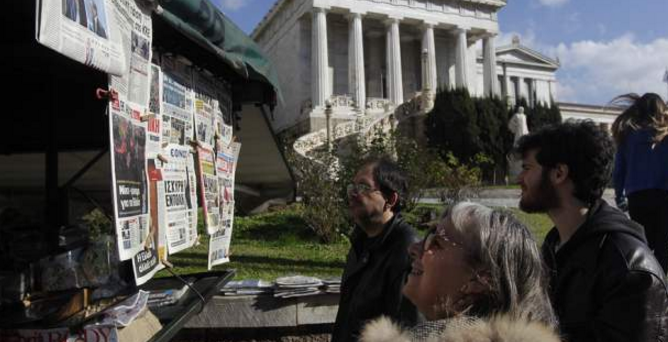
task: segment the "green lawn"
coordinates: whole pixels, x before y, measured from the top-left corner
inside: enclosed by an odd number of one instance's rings
[[[299,215],[295,205],[283,210],[250,217],[239,217],[235,218],[231,251],[231,262],[214,268],[219,269],[237,269],[236,279],[256,279],[273,280],[278,277],[297,274],[317,276],[322,278],[331,277],[340,277],[350,243],[343,239],[339,242],[327,245],[321,244]],[[170,256],[170,260],[176,267],[175,271],[180,274],[186,274],[206,271],[207,261],[208,235],[202,233],[200,245],[177,254]],[[549,219],[544,214],[525,214],[516,209],[512,209],[518,218],[530,227],[540,243],[551,226]],[[420,206],[410,213],[405,214],[406,218],[413,222],[427,210],[441,207],[437,205]],[[170,276],[165,270],[157,276]]]

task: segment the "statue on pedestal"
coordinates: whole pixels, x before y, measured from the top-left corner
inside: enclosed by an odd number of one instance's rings
[[[514,135],[514,140],[513,145],[515,146],[520,138],[530,132],[527,125],[527,119],[524,113],[524,109],[521,105],[516,113],[512,116],[508,123],[508,128]],[[521,160],[516,159],[511,155],[509,155],[508,174],[510,178],[511,182],[514,182],[521,171]]]
[[[524,113],[524,109],[521,105],[516,113],[512,116],[508,123],[508,128],[514,135],[514,144],[516,144],[519,139],[524,135],[528,134],[529,132],[526,115]]]

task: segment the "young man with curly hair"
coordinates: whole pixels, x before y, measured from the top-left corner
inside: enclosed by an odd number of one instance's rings
[[[543,257],[549,269],[551,299],[560,322],[561,331],[567,342],[592,341],[665,341],[668,337],[668,291],[664,272],[647,245],[643,228],[601,199],[604,189],[610,181],[615,149],[610,135],[591,121],[570,122],[546,127],[524,137],[518,141],[516,151],[523,158],[522,171],[518,179],[522,192],[519,208],[526,212],[542,212],[547,214],[555,226],[547,235],[542,249]]]

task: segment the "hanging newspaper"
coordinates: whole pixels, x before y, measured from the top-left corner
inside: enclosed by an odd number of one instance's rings
[[[149,160],[154,158],[162,151],[161,133],[162,119],[161,115],[162,111],[161,109],[162,103],[161,99],[162,89],[162,73],[160,67],[154,64],[151,64],[150,73],[150,86],[148,106],[148,112],[149,116],[148,125],[147,153]]]
[[[163,142],[182,145],[188,144],[193,138],[193,100],[191,68],[178,59],[163,55],[162,62],[163,79],[162,110]]]
[[[220,202],[230,202],[234,201],[234,188],[236,167],[241,145],[240,143],[234,142],[227,146],[224,146],[218,154],[216,163],[217,169],[217,173],[220,189]]]
[[[196,140],[207,148],[214,148],[215,135],[214,126],[214,119],[215,109],[218,105],[218,101],[215,99],[216,95],[216,81],[208,74],[203,71],[195,71],[193,75],[195,90],[194,88],[195,106],[195,132]]]
[[[215,171],[215,155],[213,151],[205,147],[197,147],[198,165],[198,174],[200,182],[200,193],[205,225],[208,234],[212,234],[219,230],[220,221],[219,196],[218,180]]]
[[[148,104],[150,85],[152,42],[152,29],[151,12],[140,9],[133,0],[109,0],[114,3],[112,21],[117,29],[120,40],[121,47],[124,51],[126,71],[117,77],[111,76],[110,86],[121,95],[125,95],[128,101],[143,106],[145,111]]]
[[[152,32],[151,12],[139,9],[134,1],[123,1],[111,0],[112,6],[108,7],[111,25],[119,39],[121,48],[126,59],[127,71],[120,76],[110,76],[110,88],[118,92],[118,100],[113,102],[109,108],[111,145],[114,150],[111,157],[115,220],[120,260],[128,260],[144,248],[144,242],[149,232],[149,184],[147,176],[147,125],[142,118],[147,112],[148,103]]]
[[[210,236],[209,247],[208,268],[210,271],[213,266],[229,262],[229,250],[231,242],[234,213],[234,202],[226,202],[221,205],[222,212],[221,223],[221,229]]]
[[[160,260],[167,260],[166,241],[164,226],[160,224],[158,211],[159,207],[158,184],[162,182],[162,162],[158,157],[162,150],[160,128],[161,130],[161,69],[156,65],[151,63],[149,100],[148,107],[149,118],[147,125],[147,140],[146,144],[147,164],[149,184],[150,236],[144,244],[144,249],[137,253],[132,259],[136,285],[140,285],[151,279],[158,271],[164,268]]]
[[[191,190],[193,183],[191,184],[188,173],[189,158],[191,158],[190,148],[174,144],[170,144],[165,149],[166,158],[168,158],[168,162],[164,164],[162,171],[163,181],[158,183],[158,219],[160,226],[166,228],[167,244],[169,254],[173,254],[190,247],[195,243],[195,239],[196,233],[191,232],[192,228],[190,213],[196,206],[191,195]]]
[[[236,167],[241,145],[240,143],[235,142],[223,148],[218,154],[216,164],[219,183],[220,221],[220,230],[211,235],[209,246],[209,257],[208,268],[227,262],[229,262],[229,250],[231,242],[234,214],[234,186]]]
[[[37,14],[37,40],[44,45],[76,61],[114,75],[121,75],[125,72],[127,67],[120,43],[120,37],[111,17],[114,15],[112,8],[116,5],[116,1],[108,0],[39,0]]]
[[[219,139],[218,138],[217,150],[220,151],[222,147],[227,146],[231,143],[233,139],[232,116],[232,108],[231,89],[228,83],[223,81],[221,81],[216,83],[217,89],[217,101],[218,105],[214,107],[214,122],[216,129],[216,133]]]
[[[189,240],[194,242],[194,244],[198,243],[198,230],[197,232],[198,224],[198,218],[197,195],[197,175],[196,171],[194,154],[190,153],[188,157],[187,172],[188,183],[189,201],[187,202],[188,206],[188,219],[190,224],[188,233],[189,235]]]
[[[165,267],[160,260],[167,260],[166,245],[166,238],[165,233],[160,223],[158,210],[159,206],[158,185],[162,182],[162,171],[158,166],[161,162],[157,159],[152,158],[147,161],[149,179],[150,205],[149,236],[144,244],[144,249],[138,252],[132,259],[136,285],[140,285],[151,279],[158,271]]]
[[[142,249],[144,240],[148,233],[148,203],[149,199],[145,152],[146,140],[146,124],[140,121],[141,110],[121,98],[110,106],[110,128],[111,144],[113,151],[111,160],[115,221],[119,250],[119,256],[121,260],[129,259]]]

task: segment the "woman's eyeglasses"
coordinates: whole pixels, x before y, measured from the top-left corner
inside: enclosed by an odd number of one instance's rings
[[[456,248],[463,248],[462,244],[453,240],[449,238],[443,234],[438,234],[437,228],[432,228],[427,234],[424,238],[422,244],[422,251],[435,250],[443,249],[446,246]]]

